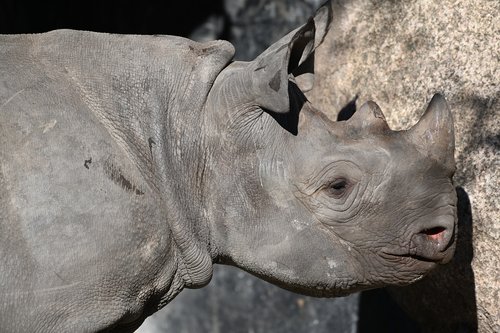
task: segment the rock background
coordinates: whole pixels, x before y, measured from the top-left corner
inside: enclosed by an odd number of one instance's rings
[[[351,111],[370,98],[380,105],[393,129],[404,129],[415,123],[435,92],[442,92],[450,104],[455,120],[457,171],[455,177],[459,199],[459,244],[456,255],[452,263],[434,272],[427,278],[409,287],[392,289],[391,294],[424,326],[424,331],[449,332],[477,331],[491,333],[500,331],[500,79],[500,2],[487,0],[397,1],[341,0],[334,3],[335,15],[330,33],[317,54],[317,84],[309,99],[333,118],[346,104]]]

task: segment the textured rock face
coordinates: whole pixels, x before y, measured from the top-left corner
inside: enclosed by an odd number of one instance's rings
[[[416,122],[427,102],[435,92],[442,92],[448,100],[455,118],[456,151],[457,171],[455,177],[459,199],[459,244],[456,256],[451,264],[436,271],[427,278],[412,286],[392,289],[393,296],[429,330],[444,331],[460,330],[486,332],[500,332],[500,90],[500,1],[376,1],[335,1],[333,26],[323,45],[317,52],[317,84],[309,97],[318,108],[329,111],[329,116],[335,119],[339,110],[344,109],[341,117],[365,101],[372,99],[380,105],[393,129],[405,129]]]

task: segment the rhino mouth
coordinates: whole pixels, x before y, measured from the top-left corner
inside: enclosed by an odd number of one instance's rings
[[[425,229],[421,231],[421,233],[427,235],[430,239],[437,240],[442,239],[446,230],[446,228],[442,226],[438,226],[429,229]]]
[[[431,229],[427,229],[413,236],[410,243],[410,247],[409,256],[419,260],[436,262],[442,264],[448,263],[451,260],[454,253],[454,231],[441,227],[436,227]]]
[[[418,232],[414,233],[411,237],[407,245],[398,251],[384,251],[384,254],[394,257],[399,257],[410,258],[418,261],[435,263],[440,264],[446,264],[452,259],[455,248],[455,224],[449,222],[440,225],[423,228]]]

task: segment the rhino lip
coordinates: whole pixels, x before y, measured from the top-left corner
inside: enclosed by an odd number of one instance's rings
[[[384,251],[385,254],[398,257],[408,257],[420,261],[444,264],[450,261],[454,253],[455,243],[455,229],[454,224],[447,225],[445,224],[424,228],[413,234],[406,248],[398,253],[398,251],[390,252]]]
[[[443,263],[442,260],[444,259],[440,258],[432,257],[415,254],[404,252],[406,253],[402,253],[390,252],[384,251],[383,253],[389,256],[400,258],[410,258],[418,261],[434,263]]]

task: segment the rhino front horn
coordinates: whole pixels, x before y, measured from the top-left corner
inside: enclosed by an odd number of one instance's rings
[[[409,136],[410,141],[415,144],[418,150],[428,155],[439,162],[447,168],[454,171],[455,167],[454,154],[455,143],[454,142],[454,128],[452,115],[448,105],[444,97],[439,94],[435,94],[429,104],[424,114],[418,122],[407,132]]]

